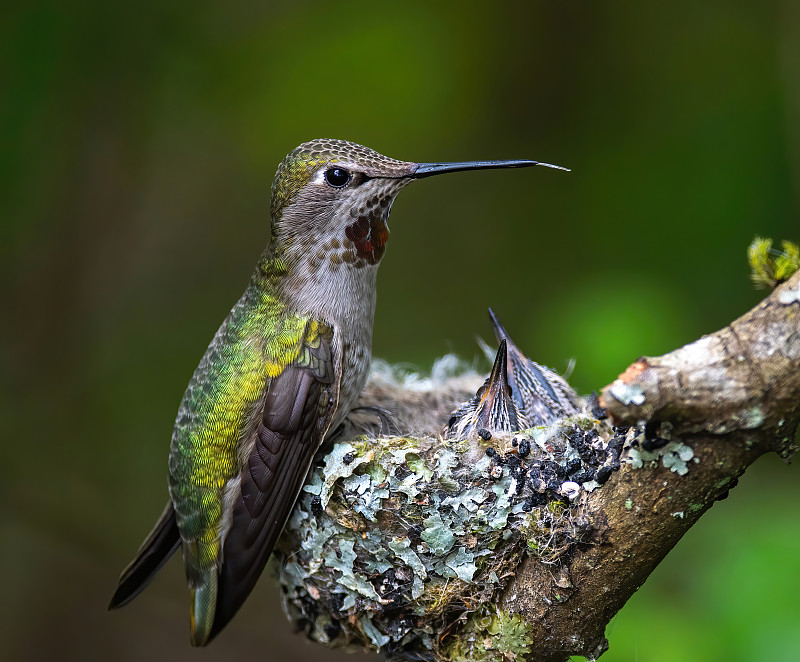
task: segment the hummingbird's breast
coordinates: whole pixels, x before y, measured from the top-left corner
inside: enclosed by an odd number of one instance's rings
[[[371,336],[366,345],[362,339],[343,344],[342,359],[342,373],[340,387],[339,405],[330,429],[334,429],[342,422],[353,407],[365,385],[369,370],[371,355]]]
[[[375,304],[375,289],[373,281],[372,287],[359,288],[343,301],[337,319],[334,323],[334,327],[340,339],[342,355],[339,400],[339,405],[330,429],[333,430],[347,415],[354,405],[365,385],[368,375],[371,357],[372,339]]]

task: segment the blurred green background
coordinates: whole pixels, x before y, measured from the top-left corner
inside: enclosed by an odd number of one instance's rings
[[[130,608],[109,614],[105,609],[119,573],[159,514],[166,497],[166,457],[172,422],[185,384],[217,326],[242,291],[266,240],[269,187],[277,162],[298,143],[316,137],[350,138],[396,158],[425,161],[528,157],[569,166],[571,174],[543,169],[459,174],[415,184],[400,195],[391,218],[392,238],[380,275],[373,354],[425,367],[445,351],[475,356],[475,334],[490,335],[485,308],[492,305],[521,347],[536,359],[562,372],[574,356],[573,383],[583,392],[601,388],[640,355],[662,353],[724,325],[760,299],[748,281],[744,250],[754,234],[800,239],[800,5],[793,2],[588,3],[578,1],[510,3],[207,2],[67,3],[30,1],[3,8],[0,23],[0,270],[3,294],[0,415],[2,423],[0,656],[8,660],[182,659],[342,659],[295,636],[279,610],[276,587],[263,580],[239,615],[208,651],[188,646],[188,600],[177,560]],[[691,531],[608,628],[611,650],[603,660],[716,661],[799,659],[800,523],[795,470],[768,456]]]

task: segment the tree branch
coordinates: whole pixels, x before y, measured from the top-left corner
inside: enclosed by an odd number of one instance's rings
[[[721,330],[663,356],[655,358],[642,358],[631,366],[613,383],[603,391],[603,402],[615,421],[631,423],[651,420],[670,421],[680,433],[701,432],[718,435],[734,432],[757,431],[752,440],[766,450],[782,450],[797,423],[800,389],[800,271],[753,309]]]

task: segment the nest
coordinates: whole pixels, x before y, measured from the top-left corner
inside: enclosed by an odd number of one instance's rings
[[[614,429],[595,412],[518,433],[458,441],[429,436],[362,437],[337,444],[323,456],[309,476],[277,549],[284,554],[278,570],[287,614],[312,639],[328,646],[353,646],[381,651],[391,659],[446,659],[463,654],[464,637],[476,639],[475,624],[485,621],[500,630],[518,632],[519,628],[506,624],[507,616],[494,614],[492,605],[526,553],[556,564],[591,536],[591,525],[581,513],[582,495],[600,486],[617,467],[628,429]]]

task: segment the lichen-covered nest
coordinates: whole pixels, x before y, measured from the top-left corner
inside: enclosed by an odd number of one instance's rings
[[[587,538],[589,525],[580,515],[581,494],[600,486],[617,467],[628,428],[613,429],[597,413],[569,417],[549,426],[483,439],[456,441],[432,437],[364,437],[335,444],[312,471],[278,547],[283,554],[279,571],[287,613],[314,640],[332,646],[357,646],[380,650],[393,659],[509,659],[526,652],[525,623],[518,618],[497,612],[492,603],[526,553],[554,563]]]

